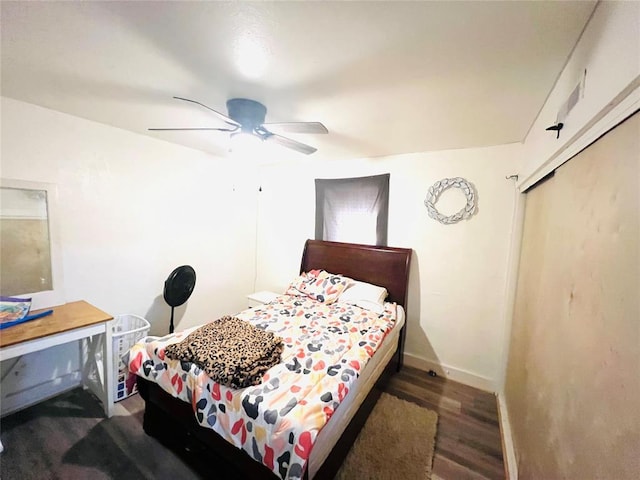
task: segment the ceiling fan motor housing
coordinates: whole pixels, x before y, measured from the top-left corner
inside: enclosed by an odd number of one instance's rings
[[[264,123],[267,110],[265,106],[258,102],[253,100],[241,98],[235,98],[227,101],[226,103],[229,117],[240,124],[242,131],[252,132]]]

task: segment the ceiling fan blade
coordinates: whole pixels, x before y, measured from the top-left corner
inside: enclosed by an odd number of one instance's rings
[[[271,141],[283,146],[297,151],[304,154],[308,155],[313,153],[318,150],[313,147],[303,143],[290,139],[286,137],[271,133],[272,132],[267,132],[262,138],[267,141]]]
[[[184,130],[203,131],[201,130],[208,131],[234,132],[240,127],[230,128],[210,128],[204,127],[202,128],[149,128],[148,131],[182,131]]]
[[[185,98],[175,96],[172,98],[184,101],[193,103],[201,106],[209,110],[217,115],[221,119],[225,122],[231,125],[236,127],[240,127],[240,124],[235,121],[229,117],[197,101],[192,100]]]
[[[289,133],[312,134],[327,134],[328,132],[327,128],[320,122],[284,122],[280,123],[265,123],[264,125],[269,128],[273,128],[285,132]]]

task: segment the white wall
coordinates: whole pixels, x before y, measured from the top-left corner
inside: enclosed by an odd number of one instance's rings
[[[515,182],[504,178],[520,169],[521,144],[494,147],[343,161],[314,162],[305,160],[296,164],[278,165],[262,168],[261,184],[263,189],[259,197],[258,260],[257,289],[283,290],[299,269],[301,251],[305,240],[314,236],[315,193],[314,178],[347,177],[391,173],[388,245],[413,248],[415,254],[411,269],[406,354],[408,363],[449,373],[449,377],[490,390],[495,388],[501,364],[504,329],[503,310],[507,260],[515,195]],[[429,187],[439,179],[457,176],[464,177],[477,187],[478,213],[469,220],[453,225],[443,225],[429,218],[423,203]],[[442,213],[451,214],[466,204],[462,192],[451,190],[444,193],[437,207]]]
[[[196,271],[197,281],[193,295],[186,305],[176,309],[177,328],[183,328],[238,311],[246,307],[245,295],[253,289],[254,270],[256,193],[249,169],[239,172],[225,159],[7,98],[2,98],[1,177],[56,184],[58,192],[57,219],[62,255],[65,299],[69,301],[84,299],[111,314],[136,313],[152,321],[152,333],[167,334],[170,310],[162,298],[164,280],[174,268],[182,264],[191,264]]]
[[[237,309],[245,304],[244,296],[252,286],[254,271],[252,262],[254,246],[256,192],[246,172],[236,172],[227,160],[175,145],[13,100],[2,98],[2,177],[53,183],[58,187],[58,225],[61,239],[66,301],[84,299],[112,314],[134,313],[149,317],[160,332],[166,330],[166,313],[152,308],[157,297],[162,294],[163,283],[174,267],[183,264],[191,264],[197,272],[197,284],[180,324],[182,328]]]

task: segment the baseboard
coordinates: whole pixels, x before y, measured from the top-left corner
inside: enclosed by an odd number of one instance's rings
[[[518,480],[518,469],[509,417],[504,394],[498,393],[497,398],[500,427],[503,450],[503,457],[506,473],[508,480]]]
[[[492,393],[496,393],[496,385],[494,380],[460,369],[415,356],[405,352],[403,356],[406,365],[426,371],[433,370],[439,376]]]

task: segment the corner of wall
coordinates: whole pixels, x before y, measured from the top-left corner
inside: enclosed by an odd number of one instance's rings
[[[515,306],[518,277],[519,264],[523,230],[524,226],[524,215],[526,203],[526,196],[518,191],[516,187],[514,208],[512,220],[511,240],[510,241],[504,292],[503,313],[503,319],[504,325],[500,369],[497,380],[497,392],[503,392],[506,380],[507,368],[511,337],[511,327],[513,319],[513,314]]]
[[[403,356],[405,365],[425,371],[433,371],[439,376],[488,392],[496,393],[496,385],[495,381],[489,378],[480,376],[471,372],[427,359],[405,352]]]

